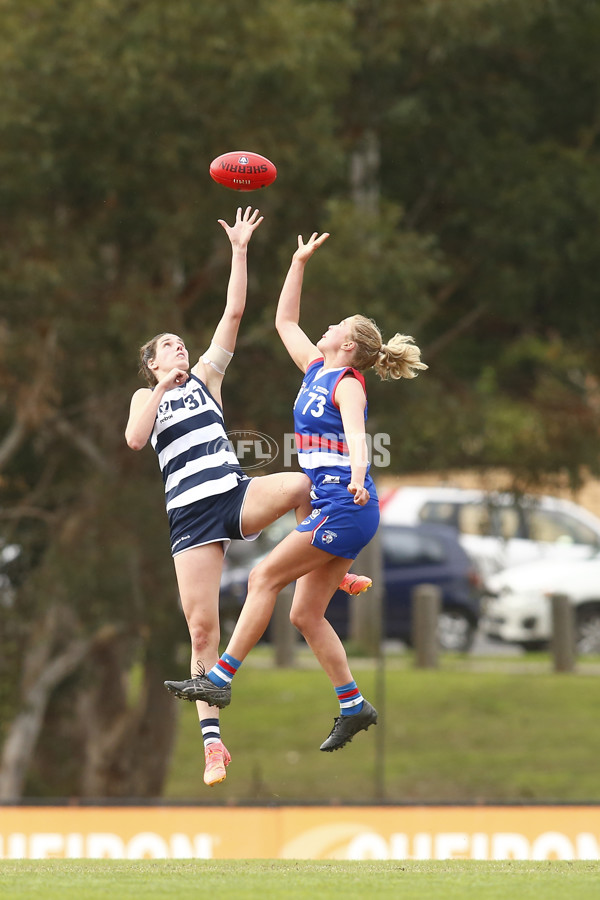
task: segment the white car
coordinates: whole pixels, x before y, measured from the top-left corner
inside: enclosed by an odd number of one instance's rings
[[[483,613],[479,627],[488,638],[519,645],[526,649],[543,648],[552,637],[552,617],[551,594],[566,594],[574,606],[576,642],[578,653],[600,653],[600,553],[587,560],[542,560],[507,569],[487,579],[488,596],[483,600]]]
[[[392,524],[438,523],[455,527],[460,534],[460,542],[478,565],[484,577],[509,567],[539,559],[581,559],[600,549],[600,519],[575,503],[550,496],[527,495],[519,497],[509,493],[496,493],[450,487],[405,486],[381,497],[382,521]]]

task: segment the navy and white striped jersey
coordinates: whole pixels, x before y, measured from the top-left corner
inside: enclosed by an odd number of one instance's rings
[[[239,482],[247,479],[232,448],[225,430],[222,409],[199,378],[192,373],[185,384],[166,392],[160,405],[150,440],[157,454],[165,486],[167,512],[190,504],[196,501],[222,494],[236,487]]]

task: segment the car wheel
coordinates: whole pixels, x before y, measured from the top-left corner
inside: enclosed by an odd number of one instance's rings
[[[438,620],[438,638],[440,650],[450,652],[468,652],[473,644],[475,633],[475,627],[471,620],[459,608],[441,611]]]
[[[576,610],[576,642],[577,652],[581,654],[596,654],[600,653],[600,605],[588,606]]]

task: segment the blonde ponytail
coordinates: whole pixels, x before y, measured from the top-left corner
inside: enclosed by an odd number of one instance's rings
[[[420,361],[421,352],[411,336],[395,334],[387,344],[383,343],[380,330],[374,321],[361,315],[355,315],[351,320],[351,338],[356,344],[353,364],[360,371],[373,368],[382,380],[417,377],[419,370],[425,370],[429,367]]]
[[[420,348],[414,344],[414,339],[410,336],[403,335],[396,333],[387,344],[383,344],[377,360],[373,367],[382,380],[388,379],[413,378],[418,375],[419,370],[425,370],[429,367],[420,361]]]

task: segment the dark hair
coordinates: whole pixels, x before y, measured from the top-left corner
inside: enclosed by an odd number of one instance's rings
[[[151,388],[158,383],[156,376],[148,364],[155,357],[158,341],[167,333],[160,333],[144,344],[139,350],[140,364],[139,372],[144,378]]]

